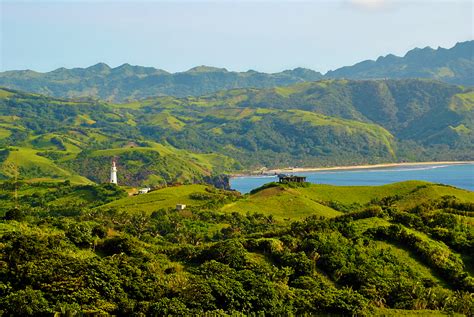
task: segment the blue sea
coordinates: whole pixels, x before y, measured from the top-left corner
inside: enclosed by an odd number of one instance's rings
[[[356,186],[357,185],[380,185],[408,180],[421,180],[436,183],[441,183],[469,190],[474,192],[474,164],[448,165],[438,164],[440,165],[423,165],[403,166],[384,168],[372,168],[353,170],[325,171],[296,173],[296,175],[306,176],[308,182],[319,184],[346,185]],[[277,181],[277,176],[244,176],[231,178],[231,188],[246,194],[253,189],[270,182]]]

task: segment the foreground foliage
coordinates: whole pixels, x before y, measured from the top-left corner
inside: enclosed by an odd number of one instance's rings
[[[188,199],[188,208],[180,212],[166,206],[172,188],[144,195],[156,204],[154,209],[126,211],[128,200],[137,201],[115,185],[75,186],[65,183],[22,184],[19,188],[19,209],[10,207],[12,183],[2,183],[3,220],[0,224],[0,311],[5,315],[39,316],[84,314],[149,315],[199,315],[206,312],[213,315],[250,314],[283,315],[319,314],[323,313],[371,315],[394,309],[453,312],[469,315],[474,313],[473,301],[472,254],[474,238],[471,216],[474,209],[472,193],[447,187],[445,192],[454,192],[458,195],[427,196],[422,200],[417,198],[415,207],[405,207],[408,200],[436,185],[417,182],[396,184],[389,188],[399,188],[397,195],[382,196],[388,187],[354,188],[356,195],[350,196],[348,187],[340,189],[346,201],[325,201],[326,205],[337,207],[331,219],[316,214],[297,221],[278,220],[270,214],[231,212],[232,206],[280,186],[275,184],[246,197],[210,187],[183,186],[174,188],[182,199]],[[318,186],[290,186],[281,186],[284,191],[300,191],[308,195]],[[329,190],[321,187],[315,199],[321,199]],[[336,198],[338,189],[334,186],[330,191]]]

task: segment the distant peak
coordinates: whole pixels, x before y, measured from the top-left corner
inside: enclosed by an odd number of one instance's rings
[[[474,47],[474,40],[470,40],[468,41],[458,42],[454,45],[454,49],[455,47],[466,46],[470,46]]]
[[[229,71],[225,68],[210,67],[210,66],[201,65],[190,69],[187,71],[185,72],[197,72],[201,73],[210,72],[227,72]]]
[[[420,54],[431,52],[434,52],[438,50],[440,50],[443,48],[439,48],[436,50],[429,46],[427,46],[423,48],[415,48],[411,50],[410,50],[406,53],[404,57],[409,57],[414,56]]]
[[[129,68],[134,67],[128,63],[125,63],[121,65],[115,68],[118,68],[116,69],[125,68]]]
[[[61,72],[68,71],[68,69],[64,67],[59,67],[61,68],[58,68],[52,71],[52,73],[57,73]]]
[[[317,80],[322,78],[322,74],[319,72],[307,68],[299,67],[298,67],[291,70],[286,70],[281,73],[283,74],[287,74],[287,75],[300,77],[301,79],[308,80]]]
[[[110,70],[111,68],[111,67],[104,63],[100,62],[101,63],[98,63],[87,68],[89,70]]]
[[[112,73],[125,73],[131,75],[136,74],[134,75],[141,74],[169,74],[169,73],[161,69],[157,69],[153,67],[140,66],[136,65],[132,65],[128,63],[125,63],[121,65],[112,69]]]
[[[291,72],[299,74],[310,73],[317,73],[317,72],[311,69],[300,67],[296,67],[298,68],[295,68],[291,70],[287,70],[287,72]]]
[[[297,67],[292,70],[294,71],[314,71],[312,70],[307,68],[301,67]]]

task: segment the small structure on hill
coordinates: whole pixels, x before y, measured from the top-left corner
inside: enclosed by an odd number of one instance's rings
[[[110,183],[115,184],[117,184],[117,169],[116,164],[114,159],[112,162],[112,164],[110,178]]]
[[[185,209],[186,207],[186,205],[184,204],[177,204],[176,206],[176,210],[179,211],[181,211]]]
[[[306,177],[302,176],[290,175],[283,174],[279,174],[278,176],[279,180],[279,183],[289,183],[291,182],[302,183],[306,182]]]
[[[138,194],[146,194],[151,191],[151,188],[147,187],[145,188],[143,188],[139,189]]]

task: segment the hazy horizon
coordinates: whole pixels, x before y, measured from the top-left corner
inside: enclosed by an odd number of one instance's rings
[[[415,47],[450,48],[457,43],[473,40],[473,5],[471,1],[399,1],[373,0],[301,1],[282,0],[254,1],[223,1],[219,2],[150,0],[137,2],[123,1],[104,1],[100,2],[58,0],[54,1],[1,1],[2,21],[0,71],[28,69],[45,73],[59,68],[88,67],[102,62],[113,68],[125,63],[162,69],[172,73],[181,72],[200,65],[224,68],[230,71],[243,71],[252,70],[271,73],[299,67],[308,68],[322,73],[389,54],[401,56]]]
[[[197,67],[206,66],[204,67],[220,68],[225,69],[230,72],[238,72],[255,71],[259,71],[254,69],[240,70],[239,71],[227,68],[228,67],[217,67],[213,65],[196,65],[188,69],[180,70],[173,72],[162,68],[149,65],[145,65],[131,64],[127,62],[119,65],[110,65],[104,62],[97,62],[97,63],[89,65],[82,67],[71,67],[65,69],[82,68],[86,68],[94,66],[100,64],[104,64],[113,69],[120,67],[127,64],[131,66],[151,67],[153,68],[171,73],[176,73],[185,72]],[[286,70],[293,70],[297,68],[302,68],[309,69],[314,71],[319,72],[323,75],[330,71],[332,71],[338,68],[346,66],[353,66],[354,64],[349,65],[342,65],[333,69],[329,70],[325,72],[322,72],[318,70],[299,66],[292,68],[288,69],[283,69],[275,71],[268,73],[277,73],[282,72]],[[49,70],[43,71],[39,71],[32,69],[20,69],[4,70],[7,71],[16,71],[27,70],[34,71],[40,73],[45,73],[53,71],[62,68],[66,68],[62,66],[57,68]],[[453,47],[458,43],[467,42],[465,41],[455,43],[452,47],[441,47],[445,49],[449,49]],[[379,56],[367,59],[365,60],[376,60]],[[402,57],[406,54],[400,54],[402,55],[397,55],[397,57]],[[382,54],[381,56],[385,56],[392,53]],[[439,47],[430,47],[433,49],[437,49]],[[355,63],[356,64],[363,61],[362,60]]]

